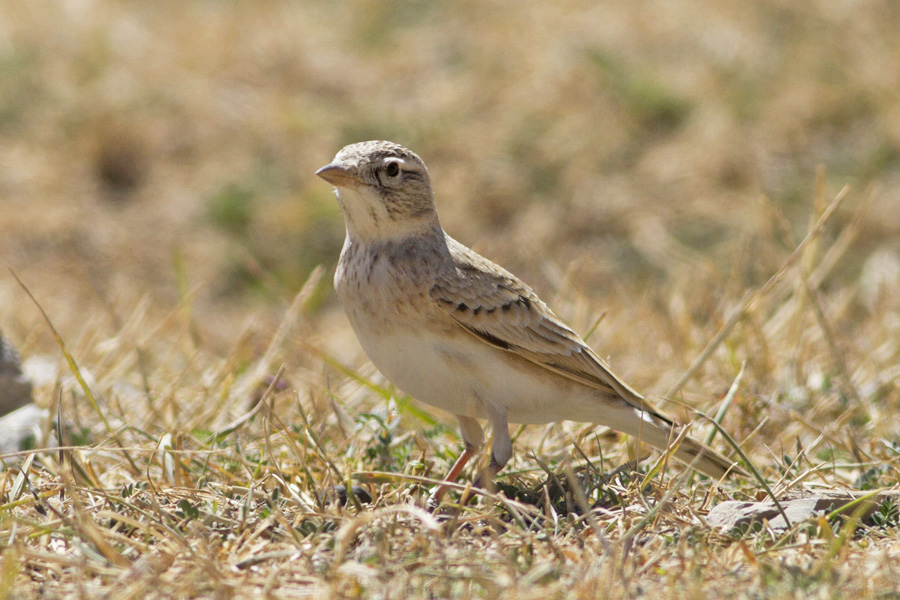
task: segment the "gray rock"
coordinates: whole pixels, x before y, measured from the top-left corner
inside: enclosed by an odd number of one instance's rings
[[[32,402],[32,386],[22,373],[21,365],[18,353],[12,345],[0,334],[0,416]]]
[[[706,518],[707,523],[725,532],[729,532],[747,527],[767,520],[774,530],[785,530],[788,526],[772,501],[760,502],[725,501],[713,507]],[[867,492],[847,490],[818,490],[799,492],[778,501],[792,525],[829,513],[867,494]],[[884,492],[866,500],[863,504],[862,520],[866,521],[888,496],[898,497],[896,493]],[[845,512],[849,517],[857,508],[850,508]]]
[[[39,445],[43,446],[55,444],[55,436],[46,444],[41,444],[43,435],[41,427],[44,421],[48,416],[48,411],[40,408],[34,404],[29,404],[0,417],[0,454],[8,455],[33,446]],[[4,458],[7,464],[19,462],[14,459]]]

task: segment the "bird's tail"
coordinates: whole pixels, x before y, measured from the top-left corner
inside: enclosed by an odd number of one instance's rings
[[[610,414],[604,414],[604,423],[616,429],[632,436],[663,451],[678,440],[680,428],[664,416],[651,409],[641,409],[622,401]],[[684,436],[673,453],[674,458],[700,472],[716,479],[722,478],[726,473],[744,475],[748,474],[732,460],[690,436]]]

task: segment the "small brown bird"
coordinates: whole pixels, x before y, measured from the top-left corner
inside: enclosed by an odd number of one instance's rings
[[[364,351],[379,370],[402,391],[419,400],[452,413],[458,420],[465,448],[446,479],[452,482],[485,440],[478,418],[491,423],[494,436],[487,476],[491,479],[513,455],[508,423],[544,423],[567,420],[604,424],[664,450],[678,435],[679,428],[610,371],[608,364],[568,327],[517,277],[448,236],[440,226],[426,164],[413,152],[388,141],[369,141],[346,146],[316,174],[334,186],[346,223],[346,237],[334,280],[336,292]],[[673,456],[712,477],[719,478],[730,472],[743,472],[732,461],[691,437],[684,437]]]

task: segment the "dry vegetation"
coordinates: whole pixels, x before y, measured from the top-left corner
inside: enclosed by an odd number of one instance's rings
[[[453,422],[396,393],[364,359],[331,293],[330,277],[342,240],[342,222],[329,187],[311,174],[347,142],[386,137],[414,148],[430,165],[446,230],[522,276],[629,381],[706,436],[710,426],[685,407],[713,414],[746,363],[723,423],[778,495],[796,489],[880,489],[900,486],[900,150],[900,7],[889,0],[578,2],[139,2],[35,0],[0,4],[0,254],[45,310],[78,367],[69,364],[48,323],[8,271],[0,275],[0,327],[38,374],[35,401],[61,411],[66,449],[4,458],[10,468],[0,473],[0,599],[71,597],[145,598],[178,597],[788,598],[900,598],[897,509],[884,505],[873,522],[848,522],[846,516],[726,535],[707,526],[703,515],[718,501],[766,496],[753,479],[714,483],[671,467],[649,480],[617,467],[644,453],[612,433],[570,422],[516,431],[516,458],[498,480],[502,491],[440,516],[420,509],[429,488],[461,450]],[[842,202],[799,253],[793,252],[836,197]],[[675,386],[720,331],[722,340],[682,386]],[[338,484],[362,485],[344,507],[334,496]]]

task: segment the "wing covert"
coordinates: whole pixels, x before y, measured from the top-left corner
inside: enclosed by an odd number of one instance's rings
[[[655,414],[640,395],[615,376],[604,361],[573,331],[559,320],[531,289],[507,271],[476,254],[449,237],[448,244],[453,258],[454,270],[438,276],[431,287],[430,296],[438,307],[467,331],[485,342],[503,350],[511,352],[558,374],[622,399]]]

